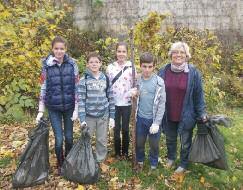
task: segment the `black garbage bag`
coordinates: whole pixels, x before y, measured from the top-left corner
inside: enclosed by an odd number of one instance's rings
[[[215,126],[210,128],[209,133],[213,140],[215,145],[216,145],[218,150],[220,153],[220,158],[208,163],[205,163],[207,166],[219,169],[226,170],[228,169],[227,158],[224,145],[224,138],[221,134],[217,127]]]
[[[220,154],[210,135],[203,136],[201,135],[197,135],[194,140],[191,151],[189,155],[189,161],[193,162],[202,163],[206,163],[211,162],[215,160],[220,158]],[[199,147],[201,148],[198,148]]]
[[[197,125],[197,129],[198,127],[197,133],[193,141],[189,155],[189,161],[193,162],[202,163],[210,167],[213,167],[218,169],[227,170],[228,168],[226,155],[224,145],[224,139],[217,127],[216,125],[218,124],[222,124],[227,127],[228,127],[230,123],[228,119],[222,116],[214,116],[210,117],[207,123],[198,123]]]
[[[40,184],[44,182],[48,177],[49,171],[49,141],[48,143],[49,133],[48,123],[47,121],[42,119],[36,127],[28,133],[29,140],[24,151],[21,156],[20,159],[18,167],[13,176],[12,182],[13,188],[17,188],[28,187]]]
[[[231,120],[228,118],[222,115],[215,115],[210,117],[210,122],[214,125],[221,125],[225,127],[230,127],[231,125]]]
[[[99,173],[99,167],[95,157],[93,153],[92,147],[90,141],[90,136],[87,130],[82,132],[82,134],[78,141],[72,148],[64,161],[62,168],[62,173],[65,178],[71,181],[83,184],[92,184],[97,182],[98,181]]]

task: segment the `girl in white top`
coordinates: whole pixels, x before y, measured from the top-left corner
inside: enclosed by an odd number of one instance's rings
[[[132,63],[129,61],[127,61],[127,52],[128,50],[126,42],[119,42],[116,46],[116,61],[108,65],[107,69],[107,73],[109,80],[111,84],[114,97],[115,105],[115,120],[114,137],[115,153],[115,157],[120,158],[120,156],[125,157],[123,158],[128,158],[129,139],[129,123],[131,111],[131,100],[132,78]],[[120,132],[122,129],[122,143],[121,141]]]

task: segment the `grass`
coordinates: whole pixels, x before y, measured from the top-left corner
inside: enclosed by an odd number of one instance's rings
[[[233,126],[230,128],[218,127],[225,138],[225,146],[228,158],[229,170],[226,171],[210,168],[201,164],[190,164],[190,165],[184,179],[176,182],[169,181],[170,177],[173,173],[174,169],[169,170],[164,167],[166,153],[165,138],[163,135],[161,136],[160,149],[160,162],[157,170],[153,171],[150,170],[148,159],[145,160],[145,167],[142,173],[134,173],[132,170],[132,165],[130,161],[114,161],[110,162],[108,171],[102,174],[98,183],[94,186],[84,186],[88,189],[99,189],[103,190],[112,189],[144,189],[151,190],[156,189],[160,190],[167,189],[189,189],[187,190],[196,189],[210,189],[229,190],[227,189],[243,190],[243,113],[243,109],[233,109],[231,117],[233,121]],[[13,166],[14,161],[18,159],[16,156],[16,152],[11,149],[12,140],[8,139],[9,135],[13,133],[19,134],[13,128],[6,125],[5,127],[0,127],[1,130],[6,132],[2,133],[1,139],[5,139],[4,144],[0,142],[1,147],[4,146],[6,150],[11,152],[11,155],[3,151],[0,156],[0,189],[11,189],[11,175],[15,170]],[[75,189],[79,185],[74,183],[71,184],[67,181],[57,176],[54,169],[55,160],[54,151],[54,139],[52,135],[49,139],[51,141],[50,145],[51,165],[51,171],[48,182],[46,184],[34,187],[34,189],[58,189],[58,185],[64,184],[64,189]],[[78,128],[74,135],[76,140],[80,134],[79,129]],[[26,140],[25,135],[18,137]],[[112,149],[113,147],[110,143],[108,148]],[[20,130],[23,126],[19,126],[18,130]],[[14,131],[5,131],[10,129]],[[146,154],[149,154],[147,148]],[[110,153],[107,158],[110,159]],[[176,163],[178,164],[178,159]]]
[[[5,167],[11,163],[11,160],[12,158],[8,156],[6,157],[0,158],[0,168],[4,168]]]
[[[218,127],[225,138],[225,146],[227,154],[228,160],[229,170],[225,171],[211,168],[200,164],[191,163],[184,179],[182,183],[176,182],[167,184],[167,179],[173,174],[173,170],[164,169],[163,162],[165,160],[166,152],[164,137],[165,136],[161,136],[161,145],[160,158],[162,159],[162,163],[160,163],[157,170],[151,172],[149,166],[148,160],[146,160],[145,165],[144,171],[138,174],[134,173],[131,168],[131,162],[125,161],[119,161],[111,164],[110,167],[118,170],[119,172],[117,176],[118,178],[117,186],[125,181],[129,182],[128,181],[135,177],[138,178],[141,183],[141,189],[185,189],[208,189],[208,188],[224,190],[225,189],[243,189],[243,122],[243,109],[235,109],[232,114],[233,124],[231,128]],[[99,189],[108,189],[108,185],[107,178],[102,178],[98,184]]]

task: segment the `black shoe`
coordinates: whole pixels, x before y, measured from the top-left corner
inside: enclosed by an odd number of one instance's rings
[[[143,162],[139,162],[141,163],[137,163],[134,169],[135,169],[135,173],[137,173],[137,174],[142,172],[144,167],[144,166]]]

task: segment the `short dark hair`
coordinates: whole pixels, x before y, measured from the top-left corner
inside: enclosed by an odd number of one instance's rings
[[[148,52],[145,52],[141,54],[140,57],[140,65],[143,63],[153,63],[154,66],[154,59],[152,54]]]
[[[90,58],[94,57],[99,59],[99,61],[102,61],[101,56],[98,54],[100,53],[98,53],[94,51],[95,52],[90,52],[87,57],[87,63],[90,59]]]
[[[67,43],[65,39],[64,38],[60,36],[56,36],[52,41],[51,46],[52,44],[52,49],[56,42],[57,43],[62,43],[66,46],[64,47],[67,47]]]

